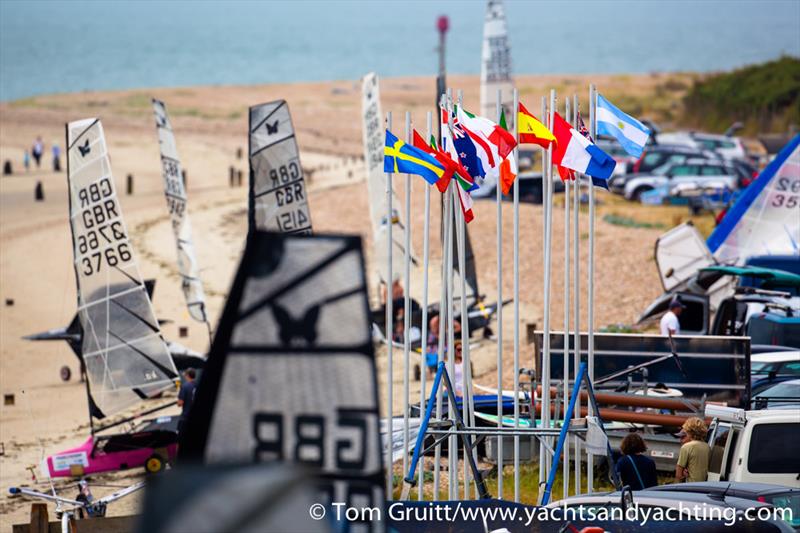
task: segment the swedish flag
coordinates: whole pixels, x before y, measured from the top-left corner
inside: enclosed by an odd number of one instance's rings
[[[387,129],[384,152],[384,172],[415,174],[421,176],[430,184],[434,184],[445,174],[445,167],[431,155],[400,140]]]

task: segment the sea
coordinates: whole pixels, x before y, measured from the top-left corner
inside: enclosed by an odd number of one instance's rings
[[[485,1],[305,0],[287,1],[97,1],[0,0],[0,102],[53,93],[175,86],[257,84],[294,81],[355,80],[371,70],[382,76],[435,76],[438,65],[436,20],[443,14],[450,20],[446,40],[446,62],[448,73],[479,74]],[[784,54],[800,57],[800,0],[761,0],[505,1],[513,72],[528,74],[553,73],[639,73],[673,71],[721,71],[776,58]]]

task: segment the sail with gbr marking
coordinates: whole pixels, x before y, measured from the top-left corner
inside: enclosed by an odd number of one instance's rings
[[[707,241],[708,247],[718,261],[741,264],[749,257],[760,255],[800,255],[800,135],[796,135],[748,187],[719,224]]]
[[[505,109],[509,129],[513,128],[516,120],[516,113],[510,112],[513,105],[513,81],[511,77],[511,59],[506,24],[506,20],[502,0],[488,0],[484,24],[481,71],[481,86],[480,91],[481,115],[490,118],[497,116],[496,104],[498,88],[502,91],[502,104]]]
[[[174,136],[165,103],[153,98],[153,104],[159,142],[166,201],[170,215],[171,223],[176,242],[178,267],[184,295],[190,316],[195,320],[207,323],[208,319],[206,314],[205,297],[202,282],[199,276],[199,267],[195,256],[192,232],[187,210],[187,198],[181,165],[178,155]]]
[[[231,464],[280,462],[304,465],[312,476],[325,480],[315,501],[325,504],[357,500],[360,505],[378,506],[384,501],[376,371],[371,336],[361,242],[359,237],[324,236],[302,237],[255,231],[250,237],[228,297],[180,444],[180,459],[208,464]]]
[[[398,280],[404,269],[404,260],[405,254],[404,239],[405,225],[400,210],[401,202],[392,188],[392,215],[388,217],[387,202],[387,176],[383,169],[385,136],[384,122],[380,102],[379,80],[375,73],[369,73],[363,78],[362,89],[362,134],[371,220],[372,224],[374,249],[374,261],[381,282],[386,282],[388,275],[388,241],[389,223],[391,223],[392,239],[392,281]],[[409,253],[413,258],[413,250]]]
[[[297,143],[288,105],[284,99],[251,107],[249,113],[250,202],[249,211],[249,227],[251,232],[257,230],[294,234],[312,234],[312,229],[303,172],[300,162]]]
[[[177,372],[163,339],[134,256],[134,251],[122,215],[112,175],[102,125],[97,118],[68,123],[67,128],[69,204],[70,222],[73,239],[74,263],[78,291],[78,312],[83,333],[82,354],[91,395],[89,399],[93,417],[100,418],[114,414],[134,405],[154,391],[172,387]]]

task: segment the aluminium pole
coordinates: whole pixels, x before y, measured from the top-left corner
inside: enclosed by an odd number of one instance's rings
[[[453,292],[454,288],[453,279],[454,273],[452,253],[453,243],[453,226],[454,218],[452,197],[454,185],[451,180],[445,200],[447,214],[446,227],[446,237],[449,256],[446,273],[448,318],[447,323],[447,336],[448,374],[454,382],[455,376]],[[458,499],[457,480],[458,455],[457,450],[457,434],[452,433],[449,440],[448,447],[449,498],[453,500]],[[447,101],[448,111],[448,124],[450,123],[453,107],[452,92],[449,88]],[[457,406],[450,400],[448,415],[452,421],[456,421],[456,412]],[[449,400],[453,395],[448,395]],[[454,424],[450,429],[455,429]]]
[[[514,203],[513,215],[514,236],[513,243],[514,267],[513,271],[514,285],[514,368],[514,418],[515,428],[519,428],[519,379],[520,357],[519,312],[519,196],[518,179],[514,179],[513,187]],[[519,435],[514,435],[514,502],[520,502],[519,450],[520,446]],[[517,146],[519,142],[518,125],[519,96],[517,88],[513,89],[512,132],[517,143],[513,151],[514,161],[518,161],[518,150]],[[502,300],[498,298],[498,307],[502,307]],[[502,391],[502,386],[497,388]]]
[[[589,242],[588,287],[588,369],[589,381],[592,382],[594,377],[594,295],[594,249],[595,227],[595,199],[594,184],[590,178],[589,183]],[[590,134],[593,140],[596,136],[596,89],[592,83],[589,90],[590,104]],[[588,492],[593,492],[593,455],[587,451],[587,488]],[[588,403],[588,416],[594,416],[591,402]]]
[[[410,307],[411,274],[410,269],[411,259],[410,255],[411,239],[411,189],[412,185],[411,176],[408,172],[405,176],[405,222],[404,235],[405,239],[404,262],[404,323],[403,346],[404,353],[403,368],[403,455],[402,465],[404,473],[408,471],[409,425],[409,411],[408,407],[410,403],[409,377],[410,357],[410,330],[411,324]],[[411,112],[405,111],[405,142],[411,145]]]
[[[574,265],[574,340],[573,372],[576,379],[581,360],[580,310],[580,227],[579,223],[581,184],[581,175],[576,172],[576,178],[573,207],[574,215],[573,239]],[[575,494],[581,494],[581,439],[575,434],[574,439],[575,485]],[[577,126],[577,118],[579,111],[578,96],[573,94],[573,126]],[[576,398],[576,411],[575,415],[576,421],[580,416],[580,398]]]
[[[542,147],[542,175],[541,179],[542,197],[543,219],[542,232],[542,241],[543,249],[546,250],[547,240],[546,222],[547,204],[546,200],[547,184],[547,149]],[[545,462],[544,458],[545,448],[541,440],[538,440],[539,472],[539,481],[538,486],[542,486],[546,479],[544,474]],[[547,101],[544,95],[541,100],[541,113],[542,121],[551,128],[547,123]],[[537,362],[536,373],[537,380],[541,380],[543,376],[543,372]],[[541,409],[540,422],[544,421],[544,409]],[[536,390],[531,391],[535,399]],[[545,261],[543,253],[543,273]],[[542,394],[545,388],[542,385]],[[535,421],[535,412],[532,415]],[[543,363],[544,358],[540,359]]]
[[[503,363],[502,356],[503,323],[502,288],[502,192],[499,178],[496,185],[496,227],[497,271],[497,289],[498,293],[497,300],[497,355],[496,359],[497,371],[497,388],[498,392],[497,401],[497,425],[498,429],[502,428],[503,409],[502,386]],[[496,439],[497,447],[497,471],[498,481],[497,496],[499,500],[503,498],[503,438],[499,434]],[[498,88],[497,93],[496,110],[498,121],[500,121],[501,113],[502,90]]]
[[[570,318],[570,213],[569,205],[571,200],[570,193],[570,180],[566,179],[564,186],[564,295],[563,301],[564,313],[563,360],[563,372],[562,376],[563,388],[563,412],[566,416],[569,403],[569,356],[570,332],[569,334]],[[563,497],[568,498],[569,482],[570,456],[569,442],[563,450],[563,465],[562,469],[563,481]],[[565,117],[568,123],[571,122],[572,112],[570,105],[570,98],[565,97]],[[562,423],[566,424],[568,420],[564,419]]]
[[[421,416],[425,412],[427,361],[428,313],[428,281],[429,253],[429,235],[430,225],[429,221],[430,211],[430,187],[426,185],[425,190],[423,244],[423,281],[422,304],[422,319],[421,330],[422,350],[420,402],[420,406],[419,411]],[[424,494],[423,490],[424,480],[424,460],[420,463],[418,483],[418,501],[422,501]],[[430,139],[432,132],[432,113],[428,111],[426,117],[426,142]]]
[[[386,453],[387,457],[387,475],[386,486],[387,492],[386,496],[388,500],[393,500],[393,468],[391,439],[393,426],[393,355],[392,350],[393,328],[392,290],[393,286],[392,257],[393,248],[392,225],[393,218],[392,193],[392,173],[386,173],[387,212],[387,265],[386,294],[386,324],[387,352],[387,404],[386,411],[387,435],[389,442]],[[387,114],[387,129],[391,132],[392,122],[392,114],[390,110]]]
[[[553,149],[552,143],[548,149],[547,160],[547,179],[548,183],[547,196],[546,235],[544,286],[544,344],[543,379],[543,420],[546,427],[550,427],[551,420],[550,415],[551,404],[550,389],[551,367],[550,335],[551,327],[550,321],[551,285],[552,228],[553,187],[552,180],[553,175],[552,168],[552,153]],[[549,124],[553,129],[556,101],[556,90],[550,89]],[[546,471],[549,475],[550,460],[545,462]]]
[[[466,223],[463,211],[458,208],[460,204],[460,193],[458,189],[459,185],[457,181],[454,187],[454,214],[458,219],[457,241],[460,278],[461,314],[462,368],[463,381],[462,385],[463,411],[463,418],[471,427],[475,427],[474,406],[474,400],[472,392],[471,365],[469,342],[470,337],[466,296],[466,268],[465,243]],[[463,465],[464,473],[464,499],[469,499],[471,490],[469,464],[465,456]],[[462,90],[457,90],[458,105],[462,107],[463,95]],[[475,450],[473,455],[477,462],[477,453]],[[476,300],[479,295],[475,294]],[[455,215],[458,211],[460,215]]]

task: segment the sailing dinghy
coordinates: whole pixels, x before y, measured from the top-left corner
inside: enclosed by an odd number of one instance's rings
[[[205,323],[210,331],[210,326],[206,312],[205,297],[202,282],[199,276],[199,267],[195,256],[192,232],[187,210],[187,197],[181,164],[177,151],[174,135],[165,104],[161,100],[152,99],[158,135],[166,199],[173,231],[176,242],[178,268],[181,279],[182,289],[190,316],[197,321]]]
[[[97,436],[97,432],[117,426],[121,421],[97,429],[95,422],[140,405],[148,397],[172,388],[178,375],[154,314],[145,284],[139,272],[116,192],[102,127],[99,119],[87,119],[67,124],[69,209],[78,297],[78,315],[82,332],[81,341],[82,369],[85,379],[92,434],[82,446],[46,458],[46,471],[51,476],[74,476],[141,466],[152,460],[152,467],[159,469],[176,453],[175,421],[168,417],[146,422],[141,430],[123,434]]]

